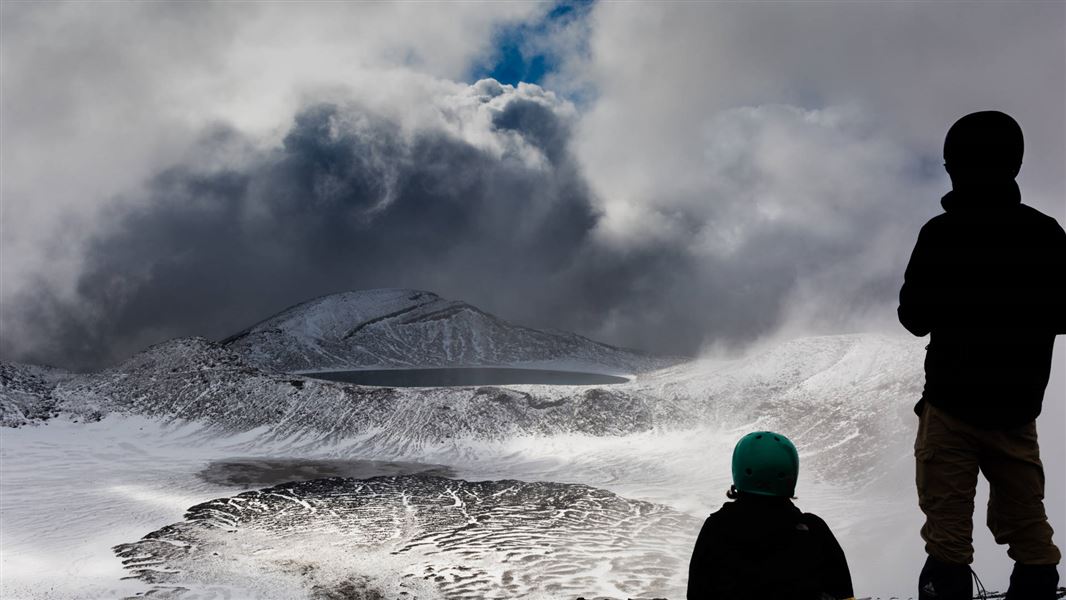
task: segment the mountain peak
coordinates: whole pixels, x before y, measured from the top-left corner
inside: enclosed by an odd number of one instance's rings
[[[603,344],[570,333],[538,330],[509,323],[465,302],[448,300],[428,291],[388,288],[345,292],[319,297],[288,308],[220,342],[253,364],[274,371],[286,372],[381,368],[491,366],[569,367],[626,373],[648,370],[674,362]]]

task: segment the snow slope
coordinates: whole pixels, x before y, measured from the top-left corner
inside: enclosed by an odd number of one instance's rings
[[[30,427],[6,428],[0,441],[5,476],[0,496],[3,597],[55,598],[114,597],[122,568],[109,549],[179,521],[186,508],[243,490],[198,479],[205,464],[228,458],[404,461],[447,466],[465,481],[515,480],[591,486],[625,500],[664,505],[697,521],[720,505],[729,480],[729,455],[737,437],[756,428],[774,429],[793,437],[802,453],[798,505],[827,519],[848,554],[859,595],[908,597],[923,555],[917,533],[921,517],[914,502],[911,445],[916,420],[910,409],[921,388],[922,339],[863,334],[799,339],[772,345],[737,359],[693,361],[640,375],[628,383],[602,386],[528,386],[407,389],[369,388],[312,380],[260,369],[224,346],[200,339],[179,340],[151,348],[113,371],[65,378],[50,389],[22,376],[4,389],[35,389],[63,415]],[[260,558],[307,555],[326,571],[298,581],[335,590],[346,583],[334,567],[350,558],[350,548],[324,545],[313,534],[314,520],[302,520],[235,543],[254,542],[255,552],[236,556],[215,592],[218,597],[255,597],[230,577],[262,569]],[[1009,560],[978,525],[978,569],[989,588],[1004,589]],[[1048,506],[1055,529],[1062,529],[1061,494],[1049,489]],[[688,552],[690,541],[663,541],[656,551],[664,556]],[[1061,455],[1046,455],[1049,483],[1062,469]],[[380,496],[391,511],[403,493]],[[126,581],[120,589],[144,591],[144,582]],[[450,557],[443,564],[417,563],[439,568],[456,566]],[[1058,427],[1045,418],[1041,435]],[[521,502],[503,510],[533,510]]]
[[[199,338],[173,340],[150,348],[119,367],[100,373],[66,378],[52,390],[49,403],[84,419],[112,413],[158,417],[165,422],[197,421],[221,435],[261,428],[266,439],[299,438],[309,451],[342,439],[374,454],[402,456],[432,447],[550,435],[620,436],[641,432],[683,430],[698,426],[728,429],[740,426],[782,430],[804,448],[819,449],[806,457],[813,476],[857,486],[867,485],[886,474],[880,462],[886,452],[898,453],[911,419],[910,404],[921,393],[921,342],[875,334],[796,339],[743,359],[728,361],[693,361],[643,375],[627,383],[598,386],[559,386],[527,385],[502,387],[406,388],[362,387],[268,372],[249,364],[227,347]]]
[[[627,383],[599,386],[554,386],[532,385],[500,387],[408,388],[363,387],[259,370],[225,347],[200,338],[181,339],[154,346],[114,369],[94,374],[64,376],[50,390],[43,379],[30,376],[10,380],[2,401],[13,407],[32,394],[36,404],[91,420],[110,413],[151,416],[167,422],[196,421],[222,435],[262,428],[262,435],[273,440],[298,436],[309,449],[340,440],[358,440],[361,447],[373,453],[402,455],[435,446],[560,434],[615,436],[650,431],[684,430],[698,425],[725,429],[740,426],[782,430],[802,447],[819,449],[806,459],[815,475],[862,486],[883,475],[878,461],[911,425],[910,403],[921,392],[921,343],[907,339],[873,335],[802,338],[737,361],[698,360],[646,374]]]
[[[341,293],[317,298],[290,308],[222,341],[223,345],[259,367],[279,372],[399,367],[498,366],[507,365],[556,366],[622,373],[640,372],[677,362],[603,344],[568,332],[545,331],[513,325],[466,303],[447,300],[429,292],[399,289],[378,289]]]

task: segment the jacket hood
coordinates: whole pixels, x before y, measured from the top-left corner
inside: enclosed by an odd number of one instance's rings
[[[953,190],[942,197],[941,204],[946,212],[961,212],[975,210],[1001,209],[1016,206],[1021,203],[1021,193],[1016,181],[1012,180],[983,188],[978,192]]]

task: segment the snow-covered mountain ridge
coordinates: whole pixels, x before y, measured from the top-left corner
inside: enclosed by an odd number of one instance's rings
[[[45,393],[39,403],[84,419],[112,413],[148,416],[170,422],[194,421],[223,435],[259,429],[264,439],[299,439],[302,447],[312,448],[342,440],[356,440],[364,453],[395,458],[417,455],[425,449],[523,437],[561,435],[622,436],[644,432],[689,430],[695,427],[776,429],[788,432],[801,447],[819,449],[805,459],[817,477],[860,483],[876,480],[878,459],[910,425],[909,407],[921,392],[921,340],[871,334],[804,338],[779,344],[741,359],[692,361],[641,375],[628,383],[598,386],[557,386],[535,385],[416,388],[365,387],[270,372],[251,364],[225,346],[200,338],[181,339],[154,346],[119,367],[95,374],[70,376]]]
[[[52,392],[60,382],[71,377],[71,373],[50,367],[9,363],[0,363],[0,426],[19,426],[48,419],[58,414],[57,401]]]
[[[168,418],[210,418],[204,403],[231,407],[247,398],[284,407],[288,392],[308,384],[308,396],[324,389],[335,393],[338,388],[284,375],[292,372],[416,367],[511,366],[625,374],[638,373],[676,363],[682,359],[658,357],[602,344],[572,333],[539,330],[513,325],[467,304],[445,300],[432,293],[399,289],[380,289],[335,294],[314,299],[287,309],[219,343],[200,338],[179,338],[151,346],[120,365],[98,373],[74,374],[48,367],[0,362],[0,426],[17,426],[49,419],[60,407],[82,418],[94,418],[111,411],[140,412],[147,401],[156,414]],[[184,400],[183,390],[198,389],[198,401],[178,406],[170,403]],[[348,391],[361,397],[380,397],[382,391]],[[263,387],[280,383],[277,392],[263,393]]]
[[[429,292],[403,289],[376,289],[328,295],[296,305],[222,341],[223,345],[261,368],[279,372],[404,367],[512,366],[518,365],[566,367],[616,373],[635,373],[663,367],[679,360],[657,357],[600,343],[572,333],[541,330],[514,325],[463,302],[447,300]]]

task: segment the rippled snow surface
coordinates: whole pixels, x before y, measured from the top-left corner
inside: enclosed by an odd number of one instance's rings
[[[354,588],[389,599],[402,596],[483,599],[489,598],[607,596],[620,597],[683,596],[689,548],[702,521],[661,505],[624,499],[612,493],[583,485],[508,480],[473,482],[422,475],[360,479],[334,478],[287,484],[200,504],[189,509],[185,521],[156,530],[140,541],[115,548],[133,573],[170,597],[203,596],[212,585],[249,589],[261,597],[286,598],[309,593],[327,597]]]
[[[493,548],[538,539],[514,556],[526,556],[544,585],[575,580],[590,583],[581,595],[618,597],[662,589],[676,599],[698,522],[724,502],[732,446],[741,435],[756,428],[783,431],[795,440],[802,456],[797,505],[826,519],[847,553],[859,596],[909,597],[924,555],[917,532],[921,522],[913,490],[912,441],[916,420],[910,409],[921,385],[921,340],[855,336],[796,340],[741,359],[700,361],[640,375],[630,383],[582,391],[547,386],[357,393],[331,383],[291,381],[201,359],[200,345],[187,344],[191,358],[184,363],[161,351],[146,354],[130,371],[103,374],[64,386],[61,401],[83,401],[87,409],[39,424],[0,430],[0,597],[19,599],[119,598],[183,587],[187,598],[309,597],[358,597],[377,590],[389,597],[402,584],[421,598],[448,597],[439,585],[461,594],[463,577],[471,577],[469,590],[529,590],[533,598],[540,583],[503,577],[511,566]],[[1048,509],[1055,529],[1063,531],[1063,367],[1058,362],[1039,425],[1048,476]],[[218,557],[171,567],[147,552],[127,555],[135,571],[127,570],[112,549],[174,526],[196,531]],[[182,517],[191,508],[270,485],[289,491],[265,501],[258,490],[241,503],[262,499],[262,509],[245,525],[200,528]],[[975,520],[976,568],[989,589],[1004,589],[1011,562],[981,526],[980,507]],[[278,486],[280,478],[395,476],[375,482],[362,502],[349,479]],[[546,549],[570,553],[593,574],[590,580],[555,564]],[[591,508],[587,517],[558,520],[566,527],[545,528],[562,505]],[[121,579],[153,567],[170,580]],[[644,514],[656,527],[641,533],[634,514]],[[523,493],[503,492],[501,480],[518,481]],[[98,421],[74,422],[107,410],[118,407]],[[434,530],[431,515],[437,513],[446,525]],[[288,560],[274,572],[264,575],[265,566]],[[477,513],[473,523],[463,521],[462,511]],[[988,495],[979,487],[978,508]],[[561,597],[580,595],[569,586]]]

